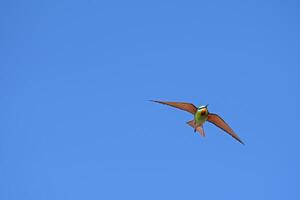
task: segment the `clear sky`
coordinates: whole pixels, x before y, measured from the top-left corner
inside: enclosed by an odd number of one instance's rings
[[[280,200],[300,200],[300,149],[299,144],[300,136],[299,109],[300,95],[300,6],[297,0],[277,1],[101,1],[94,0],[82,1],[61,0],[52,1],[11,1],[0,2],[0,103],[0,200],[27,200],[134,199],[220,199],[241,200],[265,199]],[[247,145],[242,145],[211,124],[205,124],[206,137],[202,138],[185,124],[193,117],[187,113],[165,106],[149,102],[149,99],[192,102],[196,105],[209,104],[209,110],[222,116],[238,134]]]

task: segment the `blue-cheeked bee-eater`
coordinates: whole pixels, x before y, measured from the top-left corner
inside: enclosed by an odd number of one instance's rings
[[[233,137],[235,139],[241,143],[244,144],[244,143],[238,136],[222,118],[216,114],[210,113],[208,110],[208,105],[198,107],[198,108],[191,103],[179,102],[169,102],[152,100],[151,101],[162,104],[168,105],[188,112],[194,115],[194,119],[190,121],[187,122],[187,124],[194,128],[194,132],[199,132],[201,136],[205,136],[205,133],[203,127],[204,123],[207,121],[215,125],[223,130]]]

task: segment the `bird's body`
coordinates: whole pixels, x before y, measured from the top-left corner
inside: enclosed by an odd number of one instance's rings
[[[226,132],[241,143],[244,144],[240,139],[223,119],[216,114],[210,113],[207,108],[208,105],[204,106],[201,106],[197,108],[192,104],[191,103],[179,102],[170,102],[156,101],[152,101],[154,102],[163,104],[171,106],[188,112],[194,115],[194,119],[186,123],[193,127],[195,132],[199,132],[202,136],[206,136],[204,131],[203,126],[206,121],[208,121],[212,123]]]
[[[208,117],[208,111],[206,107],[204,106],[200,106],[202,107],[199,107],[194,115],[195,126],[198,127],[198,126],[202,126],[204,124]]]

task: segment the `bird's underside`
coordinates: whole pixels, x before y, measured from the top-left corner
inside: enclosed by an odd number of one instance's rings
[[[203,130],[203,125],[197,125],[195,124],[195,120],[190,120],[192,121],[188,121],[187,124],[189,125],[193,128],[199,133],[200,133],[200,135],[204,137],[205,135],[204,128]]]
[[[224,131],[230,135],[235,139],[241,143],[244,144],[243,142],[238,136],[222,118],[216,114],[210,113],[208,113],[207,117],[207,121],[222,129]],[[159,101],[151,100],[154,102],[170,106],[183,110],[190,113],[195,116],[195,114],[197,111],[197,107],[192,104],[193,103],[177,102],[171,102]],[[203,136],[205,136],[205,133],[203,129],[203,125],[195,125],[195,123],[194,120],[192,120],[186,123],[195,129],[195,126],[196,126],[196,131],[200,133]]]

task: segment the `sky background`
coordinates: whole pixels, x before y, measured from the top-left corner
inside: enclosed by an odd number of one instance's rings
[[[143,199],[247,199],[300,200],[300,145],[299,103],[300,99],[300,6],[298,1],[159,1],[98,1],[94,0],[80,1],[63,0],[49,1],[11,1],[0,2],[0,198],[4,200],[16,200]],[[202,138],[185,123],[193,118],[187,113],[165,106],[149,102],[149,99],[192,102],[196,105],[209,104],[209,110],[222,116],[246,144],[242,145],[211,124],[205,124],[206,137]]]

